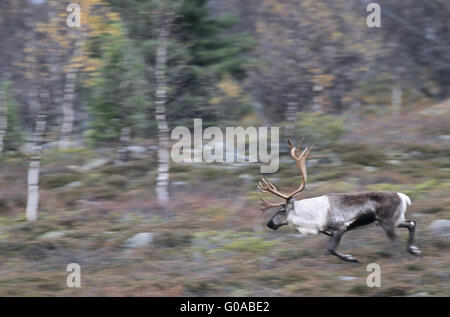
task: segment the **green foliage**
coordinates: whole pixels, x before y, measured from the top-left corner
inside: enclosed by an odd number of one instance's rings
[[[4,142],[5,142],[5,151],[13,151],[18,149],[21,144],[23,140],[23,135],[21,131],[21,126],[18,111],[19,106],[12,92],[12,85],[13,83],[9,80],[5,80],[0,88],[2,91],[6,105],[7,119],[8,126],[7,129]]]
[[[313,112],[311,113],[299,113],[299,119],[295,124],[296,135],[304,139],[309,143],[313,143],[320,147],[329,147],[334,145],[338,141],[345,131],[344,125],[344,121],[342,118],[317,112]]]
[[[81,180],[81,176],[80,174],[70,173],[60,173],[56,174],[48,175],[43,175],[41,178],[41,182],[44,187],[47,188],[58,188],[73,182],[79,181]]]
[[[369,146],[360,146],[344,147],[340,147],[339,151],[343,152],[342,153],[342,158],[344,162],[349,163],[362,165],[367,166],[375,166],[380,167],[384,165],[386,160],[386,157],[384,153],[373,148]]]
[[[236,17],[227,15],[217,18],[211,17],[207,6],[209,0],[188,0],[170,1],[152,0],[144,2],[136,0],[128,1],[125,5],[122,1],[108,0],[113,6],[121,11],[123,17],[127,23],[129,37],[136,40],[139,45],[139,51],[147,65],[154,67],[156,60],[156,52],[158,45],[158,35],[162,25],[173,18],[173,24],[168,42],[167,59],[168,86],[169,90],[167,113],[168,120],[187,127],[193,124],[191,118],[202,118],[205,126],[216,124],[218,119],[225,120],[238,120],[249,112],[248,102],[242,98],[224,98],[223,94],[217,85],[225,75],[229,74],[234,79],[240,80],[245,76],[247,67],[251,61],[242,54],[254,46],[255,42],[248,34],[242,33],[236,34],[230,33],[230,29],[237,22]],[[150,83],[155,79],[150,71],[147,78]],[[219,103],[217,98],[222,98]]]
[[[193,235],[189,234],[180,234],[172,232],[164,232],[162,233],[156,237],[155,241],[155,245],[162,247],[172,248],[179,247],[186,247],[190,245],[193,238],[194,238]]]
[[[145,92],[144,61],[137,52],[132,41],[126,38],[123,32],[118,32],[118,34],[111,34],[103,35],[96,40],[101,42],[98,53],[102,61],[102,66],[100,72],[93,74],[93,85],[88,103],[90,112],[92,116],[91,129],[89,135],[95,142],[102,141],[117,141],[119,137],[122,128],[129,127],[134,136],[143,134],[147,126],[145,113],[146,97]],[[122,26],[118,23],[115,26],[121,30]]]
[[[232,251],[239,251],[244,252],[242,251],[253,252],[259,252],[266,251],[271,248],[279,242],[277,241],[266,241],[258,237],[247,237],[245,238],[237,239],[231,242],[224,245],[225,248]]]

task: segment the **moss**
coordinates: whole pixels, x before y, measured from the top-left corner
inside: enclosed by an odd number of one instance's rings
[[[77,201],[83,198],[84,193],[78,188],[71,189],[69,188],[67,189],[62,189],[59,193],[59,200],[65,203],[68,207],[73,207],[76,202]]]
[[[404,285],[406,286],[398,285],[400,286],[394,286],[386,288],[381,288],[376,294],[376,296],[388,297],[395,296],[406,296],[411,288],[412,287]]]
[[[128,178],[124,176],[120,175],[111,175],[105,178],[105,184],[115,187],[122,188],[126,186],[128,182]]]
[[[218,180],[222,178],[223,178],[224,172],[224,170],[223,169],[207,167],[206,168],[202,168],[195,172],[200,177],[200,179],[208,181],[214,180]]]
[[[192,240],[194,235],[190,234],[181,234],[169,232],[165,232],[158,235],[155,239],[155,245],[162,247],[172,248],[181,247],[185,247],[191,245]]]
[[[82,178],[80,174],[74,173],[57,173],[59,174],[43,175],[42,175],[41,179],[41,183],[43,187],[50,188],[54,188],[63,187],[63,186],[73,182],[80,181],[81,179]]]
[[[344,147],[340,149],[342,157],[342,160],[346,163],[359,164],[357,165],[382,167],[385,163],[386,159],[387,159],[384,153],[377,149],[371,147],[365,146],[354,146],[350,147]]]
[[[351,294],[358,295],[366,295],[368,293],[369,289],[367,285],[365,285],[359,284],[361,285],[356,285],[350,288],[348,292]]]
[[[296,134],[306,140],[304,142],[313,143],[321,147],[330,147],[338,141],[345,131],[345,126],[343,118],[316,112],[311,113],[299,113],[298,116],[300,118],[295,125]]]
[[[412,271],[423,271],[424,269],[424,267],[420,265],[416,264],[408,264],[406,267],[407,270]]]
[[[250,238],[246,238],[238,239],[232,242],[225,244],[224,247],[229,250],[234,251],[242,251],[259,252],[264,251],[269,249],[278,243],[278,241],[265,241],[259,238],[249,237]]]
[[[434,189],[438,184],[439,183],[435,180],[428,180],[424,182],[416,185],[415,188],[417,190],[422,192]]]
[[[383,191],[398,192],[402,192],[404,191],[404,187],[401,185],[384,183],[380,183],[378,184],[374,184],[366,186],[366,189],[369,191]]]
[[[189,172],[191,170],[191,166],[187,165],[189,164],[172,163],[170,169],[172,173],[180,173]]]
[[[130,177],[141,177],[146,175],[146,173],[155,168],[157,163],[156,160],[141,160],[137,161],[132,161],[122,165],[113,165],[102,168],[101,172],[105,174],[111,175],[115,174],[118,175],[122,175]]]
[[[72,163],[72,164],[76,163],[80,163],[85,161],[90,158],[94,158],[94,153],[87,148],[82,147],[80,148],[71,148],[60,150],[47,150],[43,156],[42,160],[44,164],[46,164],[58,162],[62,162],[66,164]]]
[[[310,176],[308,181],[311,183],[311,182],[315,182],[324,181],[335,179],[343,177],[348,174],[346,173],[348,172],[336,170],[332,170],[332,171],[321,172],[321,173],[313,175]]]

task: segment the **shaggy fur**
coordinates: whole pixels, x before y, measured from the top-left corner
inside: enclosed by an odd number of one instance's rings
[[[395,227],[408,228],[410,235],[408,242],[408,252],[419,256],[420,251],[414,244],[415,221],[404,219],[407,206],[411,204],[410,198],[402,193],[380,192],[365,192],[351,194],[333,193],[318,197],[301,200],[292,199],[280,208],[268,223],[268,227],[275,230],[284,225],[291,225],[297,228],[302,234],[316,234],[320,232],[332,236],[327,251],[346,261],[357,262],[351,255],[345,255],[336,251],[339,242],[345,232],[373,223],[378,223],[385,231],[390,239],[395,239]]]

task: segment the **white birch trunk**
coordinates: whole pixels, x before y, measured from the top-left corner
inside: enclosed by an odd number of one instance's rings
[[[313,104],[312,108],[314,112],[322,112],[324,107],[323,100],[322,91],[323,93],[323,86],[319,85],[314,85],[313,90],[314,97],[313,98]]]
[[[0,87],[0,157],[2,156],[4,145],[4,139],[7,131],[8,125],[8,111],[6,103],[6,97],[2,87]]]
[[[402,90],[400,87],[396,86],[395,86],[393,87],[392,88],[392,101],[393,113],[395,114],[399,114],[401,113],[402,103]]]
[[[29,107],[33,113],[36,113],[36,119],[35,128],[30,141],[32,146],[32,153],[28,169],[27,186],[28,191],[27,195],[26,216],[27,221],[35,221],[37,218],[39,202],[39,178],[42,148],[43,138],[46,126],[46,115],[38,112],[42,111],[40,99],[43,98],[47,103],[50,96],[47,89],[40,89],[37,87],[47,80],[45,76],[39,75],[40,73],[38,69],[39,65],[37,62],[36,54],[37,48],[32,22],[33,18],[32,12],[29,12],[25,22],[31,31],[30,32],[30,38],[27,44],[30,53],[28,57],[30,73],[31,73],[30,84],[28,96]],[[31,6],[26,9],[31,11]]]
[[[66,149],[72,147],[73,143],[72,136],[73,127],[75,118],[73,107],[73,103],[75,94],[75,89],[79,67],[72,65],[66,75],[66,79],[62,107],[62,111],[63,115],[59,145],[59,149]],[[85,42],[85,38],[82,34],[76,41],[75,45],[76,45],[73,57],[75,59],[83,55],[83,51]]]
[[[289,93],[287,97],[288,103],[287,101],[287,106],[285,114],[286,119],[285,132],[285,138],[288,139],[295,139],[295,123],[297,119],[297,113],[299,109],[299,104],[298,99],[295,93]],[[290,151],[288,146],[284,141],[281,145],[282,149],[286,151]]]
[[[45,131],[46,123],[46,116],[42,114],[37,116],[35,129],[32,140],[33,144],[32,156],[29,165],[27,182],[28,184],[28,191],[26,211],[26,217],[27,221],[35,221],[37,218],[39,203],[39,180],[41,157],[43,137]]]
[[[158,164],[156,190],[157,199],[160,206],[166,210],[169,197],[169,131],[166,116],[166,97],[167,93],[166,74],[167,46],[167,42],[170,32],[170,24],[168,23],[163,26],[158,39],[159,43],[157,50],[155,75],[156,83],[156,118],[158,129]]]

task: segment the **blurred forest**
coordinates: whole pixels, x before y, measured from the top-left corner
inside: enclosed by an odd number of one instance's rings
[[[0,295],[58,295],[71,296],[126,295],[223,296],[400,295],[435,296],[450,295],[450,173],[450,2],[446,0],[381,0],[381,28],[368,28],[367,0],[145,0],[4,0],[0,1],[0,259]],[[378,262],[383,268],[383,288],[371,290],[365,286],[366,266],[353,266],[322,255],[327,237],[302,237],[290,227],[273,233],[263,226],[270,213],[261,214],[258,208],[259,163],[223,164],[185,164],[169,162],[170,132],[175,126],[193,127],[193,118],[203,118],[203,126],[280,126],[282,151],[288,137],[316,144],[308,167],[311,181],[302,197],[312,197],[331,192],[353,192],[367,190],[403,191],[414,199],[408,212],[418,223],[418,245],[424,252],[423,258],[412,258],[404,252],[393,252],[380,228],[350,233],[340,249],[354,249],[365,262]],[[279,172],[268,176],[283,188],[294,188],[298,181],[294,163],[282,152]],[[65,287],[65,264],[79,262],[83,270],[83,287],[77,290]],[[68,4],[72,2],[81,5],[81,27],[67,27]]]

